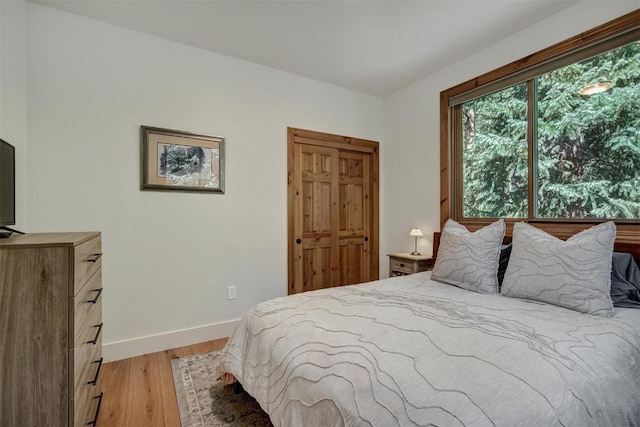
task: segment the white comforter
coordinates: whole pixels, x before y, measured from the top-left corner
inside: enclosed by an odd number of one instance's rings
[[[328,289],[279,298],[257,305],[241,321],[226,347],[218,370],[234,375],[270,416],[274,426],[402,426],[425,425],[454,426],[640,426],[640,310],[617,309],[613,318],[597,317],[546,304],[504,297],[479,294],[431,281],[429,272],[357,285]]]

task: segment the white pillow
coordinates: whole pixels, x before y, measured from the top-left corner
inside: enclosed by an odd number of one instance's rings
[[[616,232],[616,228],[613,222],[603,223],[583,231],[564,241],[524,222],[514,224],[511,254],[503,282],[501,292],[505,296],[535,300],[598,316],[611,316],[613,309],[610,295],[612,255]]]
[[[501,219],[472,233],[467,228],[451,219],[449,219],[443,228],[436,260],[433,268],[432,279],[473,291],[489,294],[496,294],[498,290],[498,284],[497,273],[501,246],[505,231],[505,222]]]

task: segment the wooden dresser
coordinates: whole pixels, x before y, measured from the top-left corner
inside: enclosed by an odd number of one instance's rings
[[[102,323],[101,234],[96,232],[72,233],[35,233],[0,239],[0,426],[78,426],[95,425],[102,398],[100,371],[102,363]]]

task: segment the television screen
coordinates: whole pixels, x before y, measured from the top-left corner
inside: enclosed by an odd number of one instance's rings
[[[0,226],[15,225],[15,147],[0,139]]]

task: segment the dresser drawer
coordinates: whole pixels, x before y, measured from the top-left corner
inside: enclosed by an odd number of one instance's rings
[[[102,281],[101,268],[89,279],[89,281],[75,297],[71,299],[72,303],[73,311],[71,312],[73,328],[73,334],[69,334],[70,341],[70,347],[74,347],[82,340],[87,341],[91,339],[95,336],[95,331],[93,327],[101,322],[102,314],[101,308],[102,304]]]
[[[69,425],[76,427],[91,425],[93,421],[97,420],[97,416],[102,397],[102,393],[101,378],[98,378],[95,385],[86,385],[81,388],[74,398],[70,400],[70,415],[73,415],[74,422],[70,421]]]
[[[74,426],[86,426],[94,420],[96,416],[102,390],[101,382],[102,370],[101,371],[102,364],[101,351],[95,351],[90,355],[92,362],[88,362],[81,368],[85,368],[82,372],[78,372],[76,378],[81,378],[81,380],[76,382],[74,397],[70,401],[70,414],[74,415]],[[101,348],[101,338],[95,346]]]
[[[391,258],[390,261],[390,271],[396,271],[401,272],[409,274],[416,272],[415,269],[415,263]]]
[[[74,275],[73,286],[74,286],[72,294],[75,295],[82,289],[89,279],[93,276],[95,272],[101,268],[101,261],[102,253],[100,236],[96,236],[96,237],[79,245],[74,248]]]
[[[99,362],[102,356],[102,330],[101,326],[89,328],[87,338],[82,340],[76,347],[69,349],[70,355],[70,379],[73,386],[73,390],[72,396],[76,395],[80,389],[81,385],[89,383],[95,379],[96,372],[100,366]],[[96,324],[97,318],[91,318],[92,324]]]

